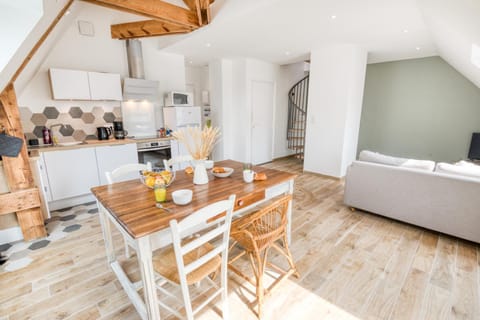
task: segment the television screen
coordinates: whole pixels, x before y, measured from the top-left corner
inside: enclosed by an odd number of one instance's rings
[[[472,137],[469,151],[468,158],[472,160],[480,160],[480,132],[478,132],[472,134]]]

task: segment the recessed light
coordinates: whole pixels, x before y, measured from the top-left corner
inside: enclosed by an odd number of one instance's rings
[[[206,43],[205,46],[207,47],[211,47],[211,43]]]
[[[410,31],[408,29],[404,29],[403,32],[404,33],[408,33]]]
[[[72,11],[68,10],[65,12],[65,16],[69,15],[71,12]]]
[[[337,18],[337,16],[336,15],[332,15],[329,17],[333,20]]]
[[[291,54],[288,50],[287,52],[286,50],[285,55],[289,56]]]
[[[193,64],[193,61],[191,60],[188,62],[191,64]]]
[[[419,47],[414,48],[418,51],[420,51],[422,49]]]

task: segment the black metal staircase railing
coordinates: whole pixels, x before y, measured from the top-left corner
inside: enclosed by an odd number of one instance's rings
[[[296,158],[303,159],[305,140],[306,123],[308,102],[309,78],[309,74],[295,84],[290,90],[288,94],[288,113],[287,136],[288,148],[295,151]]]

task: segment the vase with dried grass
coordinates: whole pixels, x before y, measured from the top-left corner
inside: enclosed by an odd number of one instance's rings
[[[194,171],[194,178],[193,180],[194,184],[204,184],[208,183],[208,177],[205,166],[205,161],[211,153],[218,142],[220,135],[219,127],[205,127],[202,129],[199,127],[186,127],[188,128],[183,128],[176,131],[172,134],[175,139],[184,144],[187,150],[193,159]]]

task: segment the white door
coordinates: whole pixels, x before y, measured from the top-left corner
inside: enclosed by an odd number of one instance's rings
[[[49,184],[53,201],[83,195],[90,194],[90,188],[99,185],[99,181],[96,158],[94,148],[81,148],[77,149],[46,152],[42,153],[44,158]]]
[[[253,164],[260,164],[272,161],[272,152],[273,148],[272,144],[273,138],[273,115],[274,93],[274,82],[252,81],[252,101],[251,105],[252,109],[251,150],[251,160]]]
[[[95,150],[98,166],[98,174],[100,181],[101,185],[107,184],[105,172],[113,170],[125,164],[138,163],[138,157],[137,148],[135,142],[130,144],[120,145],[115,145],[96,147]],[[133,172],[128,174],[117,180],[117,181],[121,181],[139,178],[139,173]]]

